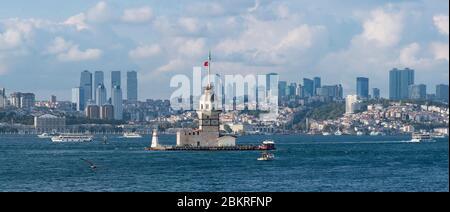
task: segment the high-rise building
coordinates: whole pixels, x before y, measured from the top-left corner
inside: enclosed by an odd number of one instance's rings
[[[358,77],[357,80],[357,93],[358,97],[364,99],[368,99],[369,95],[369,79],[364,77]]]
[[[105,120],[114,120],[114,107],[110,104],[106,104],[101,106],[100,107],[100,119]]]
[[[115,86],[120,86],[121,88],[121,72],[119,71],[112,71],[111,74],[111,92],[112,90]]]
[[[84,99],[84,91],[82,87],[75,87],[77,88],[72,88],[72,103],[75,104],[75,110],[78,111],[84,111],[85,106]]]
[[[410,99],[419,100],[425,100],[427,96],[426,89],[426,85],[422,84],[418,84],[420,85],[410,85],[409,88],[409,97]]]
[[[323,86],[317,90],[317,95],[325,97],[328,97],[334,100],[341,99],[343,98],[342,87],[341,85],[335,85],[327,86],[329,85],[325,85]]]
[[[93,92],[94,92],[93,95],[93,100],[97,101],[96,100],[97,96],[97,89],[99,85],[104,84],[104,72],[102,71],[95,71],[94,75]]]
[[[312,97],[314,93],[314,81],[310,79],[306,78],[304,78],[303,81],[303,97]]]
[[[393,100],[397,100],[408,99],[409,97],[409,86],[414,84],[414,70],[407,68],[403,70],[395,69],[391,70],[389,74],[389,99]]]
[[[123,104],[122,91],[120,87],[121,86],[114,86],[111,96],[111,101],[114,108],[114,119],[117,120],[122,120],[123,118]]]
[[[90,105],[87,105],[85,110],[85,114],[88,119],[100,119],[100,107],[98,105],[92,104],[88,104]]]
[[[127,100],[129,101],[136,102],[138,99],[138,85],[137,72],[135,71],[130,71],[128,72],[127,73]]]
[[[356,112],[356,111],[361,109],[361,106],[360,101],[358,95],[348,95],[346,98],[345,105],[346,103],[346,114],[352,114]]]
[[[440,101],[449,102],[449,85],[441,84],[440,84],[436,86],[436,99]]]
[[[57,102],[57,97],[55,95],[51,95],[50,102],[54,104],[55,103]]]
[[[81,73],[80,83],[80,87],[82,87],[84,92],[83,97],[84,97],[83,102],[84,105],[87,105],[88,101],[93,99],[92,94],[93,94],[92,89],[92,73],[86,70]]]
[[[278,86],[278,96],[279,100],[280,100],[285,97],[286,97],[287,93],[286,91],[287,89],[287,82],[285,81],[279,81]]]
[[[28,109],[35,106],[35,94],[31,93],[25,93],[15,92],[10,95],[11,105],[18,108]]]
[[[318,95],[317,91],[318,91],[319,88],[321,88],[321,78],[319,77],[314,77],[313,82],[314,80],[314,88],[313,95]]]
[[[372,91],[372,97],[375,99],[380,99],[380,89],[378,88],[373,88]]]
[[[0,88],[0,108],[5,108],[7,105],[7,101],[5,88]]]
[[[107,103],[107,92],[105,87],[104,84],[101,84],[97,87],[96,92],[97,96],[96,97],[96,104],[99,106],[103,105]]]
[[[288,87],[288,96],[291,98],[296,96],[297,90],[297,83],[291,83]]]
[[[298,84],[296,90],[296,94],[298,97],[302,97],[303,95],[303,86],[300,84]]]

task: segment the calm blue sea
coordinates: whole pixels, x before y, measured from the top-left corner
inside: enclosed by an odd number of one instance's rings
[[[263,140],[269,138],[275,140],[278,148],[275,152],[276,161],[257,161],[260,152],[146,152],[143,148],[149,145],[151,137],[134,140],[128,140],[117,137],[110,137],[108,145],[100,141],[91,143],[73,144],[57,144],[33,137],[0,136],[0,191],[445,191],[449,191],[449,148],[448,138],[439,140],[435,143],[406,143],[407,137],[352,137],[348,136],[334,137],[292,136],[249,136],[239,137],[239,143],[251,143],[258,144]],[[164,135],[159,138],[164,144],[174,144],[175,136]],[[98,167],[97,171],[93,171],[79,158],[83,158],[93,161]]]

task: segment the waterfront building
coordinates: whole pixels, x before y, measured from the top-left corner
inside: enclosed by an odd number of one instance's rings
[[[376,99],[380,99],[380,89],[378,88],[373,88],[372,91],[372,98]]]
[[[112,90],[115,86],[117,86],[121,87],[121,72],[119,71],[112,71],[111,74],[111,92]]]
[[[100,107],[97,105],[93,104],[89,104],[86,108],[85,110],[85,114],[88,119],[100,119]]]
[[[66,121],[65,117],[60,117],[49,114],[44,114],[46,115],[36,116],[34,118],[34,125],[35,129],[39,132],[52,132],[57,131],[55,132],[60,132],[64,130],[66,126]]]
[[[93,95],[93,100],[97,101],[97,90],[98,86],[103,85],[104,85],[104,72],[102,71],[95,71],[94,75],[93,92],[94,92]]]
[[[410,99],[419,100],[425,100],[427,97],[426,89],[426,85],[422,84],[418,84],[420,85],[410,85],[409,90],[409,97]]]
[[[314,84],[314,88],[313,95],[318,95],[318,89],[321,88],[321,78],[319,77],[315,77],[313,78]]]
[[[130,71],[128,72],[127,73],[127,100],[131,102],[137,102],[138,98],[138,85],[137,72],[135,71]]]
[[[92,73],[86,70],[81,73],[80,82],[80,87],[83,88],[83,93],[84,91],[83,98],[83,104],[86,105],[87,105],[88,101],[93,99],[92,94],[93,96],[92,87]]]
[[[407,68],[403,70],[401,70],[395,68],[395,69],[391,70],[389,74],[389,99],[393,100],[397,100],[408,99],[409,97],[409,86],[414,84],[414,70]]]
[[[352,114],[361,109],[361,106],[360,101],[358,95],[348,95],[346,98],[345,104],[346,106],[346,114]]]
[[[114,87],[111,94],[111,102],[114,108],[114,119],[117,120],[122,120],[123,118],[123,104],[122,91],[120,86],[114,86]]]
[[[310,79],[306,78],[304,78],[303,81],[303,97],[312,97],[314,93],[314,81]]]
[[[368,99],[369,97],[369,79],[364,77],[358,77],[357,80],[357,93],[358,97],[364,99]]]
[[[85,106],[84,99],[84,89],[81,87],[75,87],[77,88],[72,88],[72,103],[75,104],[75,110],[78,111],[84,111]]]
[[[105,104],[105,105],[100,106],[100,119],[105,120],[114,120],[114,109],[113,105],[109,104]]]
[[[100,86],[99,84],[96,90],[96,104],[99,106],[101,106],[107,103],[107,92],[105,87],[104,84],[100,84]]]
[[[441,84],[440,84],[436,86],[436,99],[440,101],[449,102],[449,85]]]

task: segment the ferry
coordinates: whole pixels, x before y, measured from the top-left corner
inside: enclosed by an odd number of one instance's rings
[[[275,159],[275,156],[273,154],[265,152],[264,152],[260,155],[262,156],[257,159],[259,161],[270,161]]]
[[[260,150],[274,150],[275,148],[275,142],[272,140],[266,140],[264,141],[263,141],[261,145],[259,147]]]
[[[414,133],[412,136],[412,138],[410,142],[416,143],[425,142],[433,142],[436,140],[433,140],[430,134],[424,134],[418,133]]]
[[[134,132],[126,132],[128,133],[124,133],[123,136],[125,138],[142,138],[142,135],[139,134]]]
[[[92,135],[76,134],[61,134],[63,135],[55,136],[54,136],[51,138],[52,142],[58,143],[67,142],[92,142],[94,138]]]
[[[37,134],[38,138],[45,139],[51,138],[55,136],[56,136],[60,135],[56,133],[43,133],[38,135]]]

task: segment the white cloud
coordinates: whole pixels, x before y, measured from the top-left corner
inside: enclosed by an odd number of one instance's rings
[[[102,51],[98,49],[87,49],[83,51],[79,49],[79,46],[70,41],[65,41],[62,37],[58,37],[53,40],[52,44],[48,47],[46,53],[55,54],[60,61],[65,62],[82,61],[91,60],[95,60],[100,58],[102,54]]]
[[[417,43],[412,43],[401,50],[399,59],[401,64],[406,67],[410,67],[414,66],[418,63],[417,54],[420,52],[421,48],[419,44]]]
[[[0,33],[0,50],[5,49],[9,49],[14,48],[20,45],[22,41],[21,34],[19,31],[11,29],[9,29],[4,32],[5,33]]]
[[[449,36],[449,16],[447,15],[435,15],[433,18],[434,24],[438,29],[441,34]]]
[[[185,17],[181,17],[178,22],[181,27],[186,31],[189,33],[195,33],[199,32],[202,27],[199,22],[196,18]]]
[[[448,43],[434,42],[433,42],[430,47],[432,52],[434,56],[434,59],[439,60],[446,60],[448,63],[449,61],[449,45]]]
[[[105,1],[100,1],[102,2],[99,2],[93,7],[88,10],[86,14],[86,18],[91,22],[98,23],[106,22],[107,21],[111,18],[112,14],[110,13],[112,13],[108,5]]]
[[[175,60],[170,60],[167,64],[162,66],[157,69],[155,74],[163,73],[165,72],[178,71],[182,69],[188,69],[186,68],[186,64],[183,60],[179,59],[173,59]]]
[[[206,43],[205,39],[201,38],[195,39],[184,39],[180,38],[175,41],[175,43],[178,43],[178,53],[182,55],[187,57],[192,58],[198,57],[202,55],[205,55],[208,50],[206,48]]]
[[[255,0],[255,5],[247,10],[249,11],[247,12],[251,13],[256,11],[260,6],[260,1],[259,0]]]
[[[389,13],[381,9],[377,9],[371,12],[371,17],[363,23],[364,32],[362,34],[363,38],[369,41],[374,41],[380,46],[385,47],[392,46],[398,43],[401,37],[403,29],[403,19],[401,13]]]
[[[129,52],[129,57],[133,59],[143,59],[152,57],[160,53],[161,52],[161,48],[157,45],[149,45],[145,46],[140,46],[134,49]]]
[[[72,46],[67,52],[61,53],[57,56],[60,61],[67,62],[73,62],[91,60],[95,60],[100,58],[102,54],[102,51],[98,49],[86,49],[85,51],[81,51],[78,46]]]
[[[78,31],[82,31],[90,28],[86,22],[86,17],[84,13],[80,13],[80,14],[75,15],[68,18],[64,23],[65,25],[74,26]]]
[[[122,21],[129,23],[142,23],[150,21],[152,19],[153,15],[152,9],[149,7],[143,7],[141,8],[137,8],[129,9],[125,10],[122,16]]]

